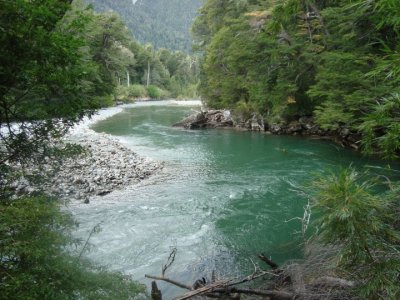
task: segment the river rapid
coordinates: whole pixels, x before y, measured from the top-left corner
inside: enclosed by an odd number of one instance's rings
[[[144,274],[161,275],[161,269],[173,247],[178,249],[175,262],[167,272],[167,276],[190,285],[200,277],[210,278],[213,269],[221,278],[247,275],[253,268],[250,258],[256,260],[256,254],[263,252],[279,263],[302,257],[302,249],[298,245],[302,242],[301,223],[297,218],[302,218],[308,199],[305,187],[317,173],[337,170],[350,164],[363,171],[367,165],[380,172],[385,164],[379,161],[362,157],[357,153],[342,148],[330,142],[315,139],[286,136],[272,136],[259,133],[228,130],[212,130],[190,131],[170,126],[195,110],[201,109],[195,101],[182,106],[173,101],[159,102],[143,102],[118,109],[91,125],[91,130],[109,134],[140,155],[158,162],[164,162],[164,167],[160,172],[137,184],[102,197],[93,195],[89,205],[76,202],[70,203],[69,208],[80,225],[75,236],[86,239],[93,227],[100,223],[101,232],[91,237],[92,250],[85,255],[97,263],[133,276],[137,280],[149,285],[151,280],[145,279]],[[166,300],[183,291],[164,283],[159,283]]]

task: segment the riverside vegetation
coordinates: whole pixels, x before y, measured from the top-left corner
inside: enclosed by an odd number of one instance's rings
[[[322,130],[345,139],[349,136],[357,136],[352,142],[365,153],[378,155],[384,158],[398,160],[400,155],[400,92],[399,88],[400,2],[395,0],[348,0],[330,1],[294,0],[282,1],[260,0],[238,1],[207,0],[192,27],[196,49],[202,54],[200,94],[209,107],[219,109],[229,109],[245,120],[255,120],[267,130],[274,132],[277,127],[291,128],[290,122],[302,125],[302,119],[309,119]],[[399,191],[395,182],[382,183],[382,178],[372,180],[365,174],[350,169],[316,179],[310,188],[311,208],[316,216],[312,245],[324,245],[321,251],[329,254],[313,268],[312,256],[321,257],[314,252],[302,267],[309,270],[301,279],[300,289],[294,284],[287,289],[304,299],[321,298],[399,299],[400,262]],[[329,294],[327,286],[322,291],[306,285],[327,274],[349,279],[355,284],[347,295]]]
[[[78,1],[51,0],[39,1],[1,1],[0,25],[1,35],[0,135],[1,139],[0,182],[0,295],[6,299],[132,299],[144,296],[145,288],[122,274],[109,272],[90,263],[81,256],[87,246],[72,237],[71,230],[76,225],[69,214],[60,210],[58,201],[37,190],[16,197],[12,185],[26,171],[13,166],[38,166],[37,172],[29,172],[29,179],[41,185],[43,167],[50,161],[62,164],[63,159],[81,154],[83,148],[60,140],[72,126],[102,106],[111,105],[115,100],[149,96],[154,98],[195,96],[196,91],[198,63],[192,56],[163,49],[155,51],[151,45],[144,46],[132,40],[123,22],[115,13],[96,13]],[[396,0],[328,0],[324,1],[292,0],[278,2],[266,0],[231,1],[207,0],[193,26],[197,50],[202,52],[200,92],[210,107],[229,108],[243,114],[260,114],[267,125],[286,123],[304,117],[312,117],[322,127],[333,131],[346,129],[360,133],[362,149],[367,153],[398,159],[400,146],[399,105],[399,49],[400,3]],[[297,285],[275,285],[269,288],[282,289],[287,297],[312,298],[398,299],[400,295],[399,278],[400,260],[399,189],[395,183],[379,177],[375,180],[354,170],[345,171],[315,179],[310,188],[312,192],[312,208],[317,214],[312,245],[323,245],[322,250],[304,262],[313,265],[312,258],[321,258],[317,268],[308,268],[299,281],[292,277]],[[352,284],[317,284],[315,278],[328,275]],[[283,296],[271,293],[270,298]],[[227,290],[229,295],[239,290]]]
[[[120,273],[108,271],[91,263],[81,256],[89,247],[70,234],[77,225],[68,212],[60,210],[60,202],[43,192],[50,178],[45,176],[51,169],[62,166],[66,158],[74,159],[84,151],[83,147],[61,139],[73,126],[87,116],[91,116],[96,109],[113,103],[116,89],[124,74],[134,73],[132,83],[141,82],[142,72],[139,61],[145,61],[149,76],[145,76],[149,83],[146,92],[155,91],[154,98],[175,78],[176,86],[181,86],[175,75],[185,68],[184,61],[188,56],[164,51],[165,55],[179,64],[174,66],[177,73],[170,75],[156,52],[139,44],[132,39],[119,17],[114,13],[98,14],[79,2],[51,0],[41,1],[0,1],[1,50],[0,55],[1,68],[0,103],[0,294],[2,299],[137,299],[145,297],[145,287]],[[133,179],[148,176],[146,168],[130,166],[129,172],[137,171]],[[123,158],[130,158],[138,165],[144,163],[141,159],[126,151]],[[109,182],[112,187],[120,182]]]

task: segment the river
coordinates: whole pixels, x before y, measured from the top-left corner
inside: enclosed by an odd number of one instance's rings
[[[144,278],[145,274],[159,275],[173,246],[178,249],[176,260],[167,273],[168,277],[190,284],[202,276],[208,278],[214,269],[220,277],[246,275],[254,268],[249,258],[256,259],[256,253],[264,252],[279,263],[303,256],[299,245],[302,241],[301,224],[297,217],[302,217],[308,198],[303,192],[317,173],[333,170],[351,165],[362,170],[366,165],[379,169],[383,166],[382,162],[361,157],[358,153],[344,149],[328,141],[288,136],[274,136],[251,132],[243,132],[231,130],[208,130],[190,131],[170,126],[199,107],[178,106],[170,102],[150,102],[135,104],[108,118],[97,122],[92,127],[94,131],[107,133],[119,138],[121,142],[139,154],[157,161],[165,161],[165,167],[160,173],[135,186],[92,199],[90,205],[71,203],[70,208],[80,225],[75,235],[84,239],[96,224],[101,223],[101,232],[91,238],[92,250],[86,255],[91,259],[114,270],[121,271],[148,285],[151,281]],[[161,282],[160,286],[166,299],[184,291]]]

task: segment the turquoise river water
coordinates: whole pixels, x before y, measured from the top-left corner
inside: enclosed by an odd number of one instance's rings
[[[87,254],[93,260],[112,269],[121,271],[148,285],[151,281],[144,278],[145,274],[159,275],[172,247],[178,247],[176,261],[166,274],[170,277],[191,285],[199,277],[209,277],[214,268],[220,276],[238,276],[248,274],[253,268],[250,258],[256,260],[256,253],[264,252],[279,263],[301,257],[301,223],[295,218],[303,216],[304,208],[308,201],[307,197],[302,191],[316,173],[351,165],[362,170],[367,165],[376,170],[384,166],[382,162],[364,158],[357,153],[347,150],[327,141],[287,136],[274,136],[257,133],[228,130],[206,130],[190,131],[170,126],[199,107],[178,106],[160,102],[136,104],[109,118],[98,122],[91,127],[96,131],[107,133],[119,138],[124,144],[139,154],[153,160],[166,162],[161,172],[137,185],[92,200],[90,205],[71,205],[71,209],[80,225],[77,235],[84,238],[97,223],[101,222],[102,231],[91,238],[92,251]],[[183,291],[169,285],[160,283],[165,299]]]

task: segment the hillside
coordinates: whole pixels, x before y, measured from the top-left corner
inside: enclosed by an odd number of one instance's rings
[[[122,0],[118,1],[108,0],[85,0],[85,2],[93,4],[95,10],[102,12],[110,9],[120,14],[123,19],[137,40],[143,43],[149,42],[157,48],[165,48],[173,50],[179,50],[187,52],[191,52],[191,39],[189,29],[203,1],[204,0],[136,0]]]

